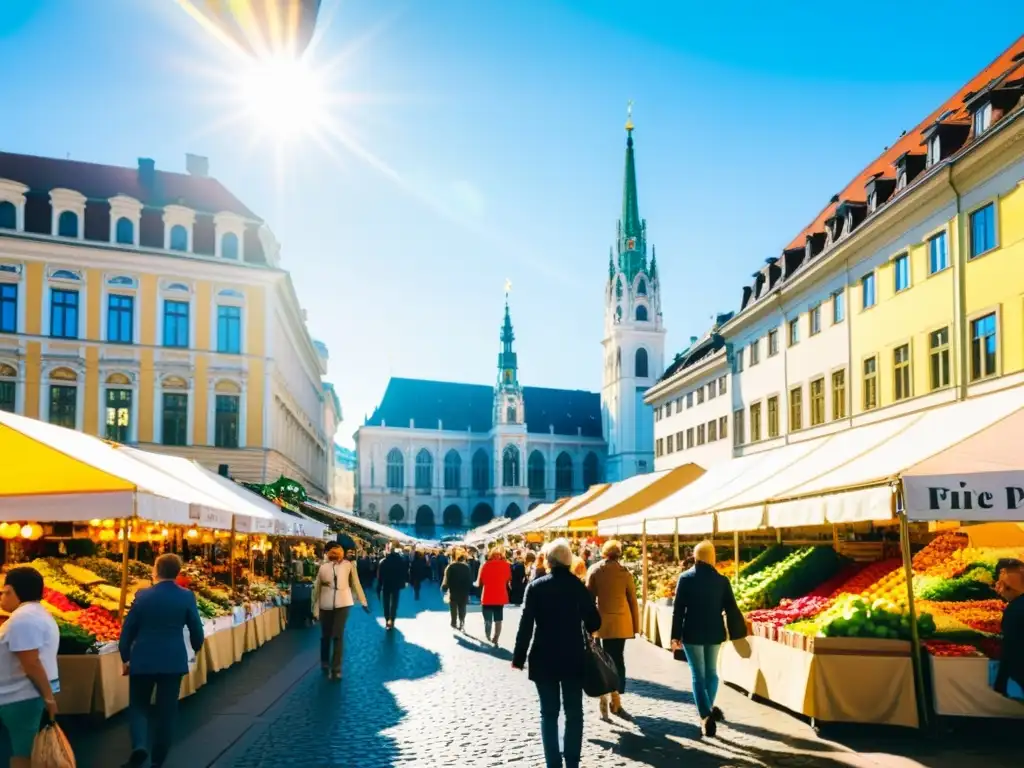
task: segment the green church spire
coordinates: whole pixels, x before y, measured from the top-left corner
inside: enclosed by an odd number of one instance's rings
[[[508,303],[508,294],[506,294],[504,317],[500,338],[503,346],[498,358],[499,378],[499,385],[505,387],[513,387],[518,385],[517,374],[517,357],[513,349],[514,333]]]
[[[632,102],[629,102],[625,128],[627,132],[622,215],[618,225],[618,265],[620,270],[625,273],[627,280],[632,281],[638,272],[646,270],[646,224],[640,217],[638,201],[633,135],[634,127],[632,119]]]

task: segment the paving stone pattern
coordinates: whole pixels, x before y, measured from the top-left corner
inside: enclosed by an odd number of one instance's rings
[[[419,768],[517,766],[536,768],[544,765],[539,736],[539,711],[535,690],[525,673],[510,669],[511,651],[520,611],[507,608],[500,649],[485,647],[479,608],[468,615],[466,636],[452,631],[437,588],[426,585],[418,603],[409,589],[403,594],[396,631],[385,632],[375,598],[372,617],[355,610],[348,621],[343,681],[326,682],[318,670],[318,629],[290,630],[220,675],[183,703],[179,741],[167,768],[277,768],[284,766],[367,768],[406,766]],[[585,701],[583,766],[590,768],[674,767],[713,768],[764,766],[932,768],[1021,766],[1019,751],[976,734],[920,737],[916,732],[844,728],[835,741],[824,740],[804,721],[723,686],[718,700],[728,719],[713,739],[701,739],[690,693],[687,667],[639,638],[627,644],[629,688],[623,700],[633,719],[601,723],[595,701]],[[68,729],[82,768],[110,768],[126,758],[128,746],[126,718],[120,716],[97,728],[72,720]]]

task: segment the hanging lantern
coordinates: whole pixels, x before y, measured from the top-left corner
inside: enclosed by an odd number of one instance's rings
[[[43,535],[43,530],[40,524],[34,523],[27,526],[29,529],[29,534],[26,538],[30,540],[36,540],[40,539]]]
[[[169,532],[167,528],[163,528],[161,531],[161,537],[163,538],[167,538],[169,534]]]
[[[106,529],[113,529],[115,526],[115,521],[112,519],[107,519],[102,521],[102,527]]]
[[[25,539],[29,539],[33,530],[29,524],[25,524],[25,525],[21,527],[19,532],[21,537]]]
[[[100,527],[102,524],[102,520],[100,519],[93,519],[89,521],[90,526],[96,528]]]
[[[108,529],[104,529],[99,532],[99,540],[102,542],[110,542],[114,540],[115,534],[113,530]]]
[[[186,534],[187,538],[192,539],[196,539],[199,535],[198,530],[194,528],[190,528]]]
[[[11,540],[18,536],[19,532],[19,526],[15,523],[2,523],[0,526],[0,538],[7,540]]]

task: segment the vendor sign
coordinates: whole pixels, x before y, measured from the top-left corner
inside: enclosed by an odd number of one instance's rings
[[[960,520],[983,521],[1020,519],[1024,513],[1024,475],[1019,472],[988,472],[982,473],[935,475],[908,475],[903,478],[906,508],[909,516],[915,520]]]

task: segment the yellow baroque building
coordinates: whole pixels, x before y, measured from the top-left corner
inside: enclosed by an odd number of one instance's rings
[[[311,339],[289,274],[279,266],[279,246],[268,226],[207,172],[206,158],[187,156],[188,174],[157,171],[153,160],[141,159],[134,169],[0,152],[0,408],[151,450],[193,458],[214,470],[224,467],[235,478],[255,482],[274,481],[282,474],[301,480],[313,496],[328,499],[333,463],[333,432],[341,416],[336,396],[322,382],[327,363],[326,348]]]

